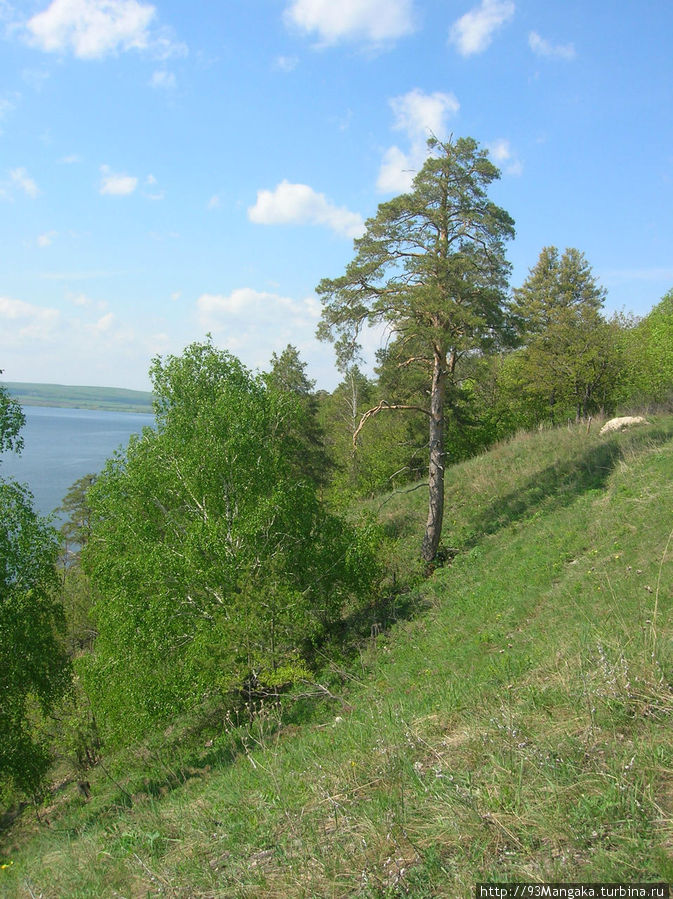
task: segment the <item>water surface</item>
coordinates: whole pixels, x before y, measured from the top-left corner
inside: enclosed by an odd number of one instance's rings
[[[116,449],[127,444],[131,434],[140,433],[144,427],[154,425],[154,416],[150,414],[96,411],[84,409],[27,406],[23,409],[27,423],[22,432],[24,447],[20,457],[8,451],[0,457],[0,476],[15,479],[28,485],[35,498],[35,508],[45,516],[59,506],[69,487],[77,480],[87,474],[99,472]]]

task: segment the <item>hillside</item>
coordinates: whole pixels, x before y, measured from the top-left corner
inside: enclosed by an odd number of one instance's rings
[[[104,411],[152,413],[152,394],[148,392],[131,390],[120,388],[113,388],[14,382],[1,382],[9,394],[23,406],[38,406],[91,409]]]
[[[88,803],[64,780],[39,824],[27,809],[4,836],[1,848],[0,893],[10,896],[81,897],[144,896],[197,897],[469,897],[477,881],[673,881],[673,481],[673,417],[663,417],[646,426],[604,438],[582,426],[523,434],[447,471],[445,541],[451,561],[423,580],[414,562],[425,515],[425,490],[415,490],[374,501],[388,538],[388,569],[392,581],[417,585],[399,596],[398,621],[376,621],[357,658],[331,664],[325,678],[279,709],[266,707],[251,726],[214,718],[204,729],[181,721],[130,755],[121,753],[88,773],[93,795]]]

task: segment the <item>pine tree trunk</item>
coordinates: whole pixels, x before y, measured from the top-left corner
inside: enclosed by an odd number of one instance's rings
[[[444,500],[444,413],[446,378],[444,354],[435,346],[430,405],[429,450],[429,512],[420,555],[425,561],[430,562],[435,558],[439,545],[442,531]]]

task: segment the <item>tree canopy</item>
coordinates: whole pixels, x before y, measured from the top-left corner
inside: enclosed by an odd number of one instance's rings
[[[608,404],[620,367],[613,330],[600,313],[607,293],[597,282],[583,253],[574,248],[567,248],[561,256],[555,246],[542,248],[538,261],[521,287],[514,290],[514,310],[519,320],[525,346],[524,351],[513,358],[509,373],[528,397],[538,417],[561,420],[573,412],[577,418],[585,417]]]
[[[50,762],[49,753],[34,732],[35,713],[47,711],[69,684],[69,666],[57,634],[63,627],[63,613],[58,597],[58,580],[55,566],[58,553],[58,541],[55,531],[34,512],[31,493],[20,484],[0,478],[0,781],[9,781],[24,791],[35,793]],[[21,444],[20,430],[24,417],[17,404],[0,387],[0,449],[19,448]]]
[[[511,217],[488,198],[487,189],[500,173],[474,139],[462,138],[445,142],[428,141],[431,154],[415,178],[411,191],[379,206],[376,216],[367,221],[365,234],[355,241],[355,255],[342,277],[322,280],[317,289],[325,304],[318,336],[335,342],[340,364],[345,367],[356,348],[359,335],[365,325],[383,324],[389,328],[398,366],[422,368],[430,401],[423,404],[396,402],[394,396],[366,412],[361,423],[384,409],[408,409],[422,412],[429,418],[429,511],[422,551],[423,559],[432,560],[438,550],[443,518],[443,487],[446,386],[454,380],[457,366],[464,356],[492,347],[512,335],[506,310],[508,265],[503,245],[515,233]]]
[[[5,388],[0,385],[0,453],[10,450],[20,451],[23,444],[20,432],[26,422],[20,405],[10,396]]]
[[[156,400],[156,429],[147,429],[107,466],[88,493],[92,512],[92,535],[82,555],[98,597],[93,612],[98,631],[94,654],[82,663],[86,685],[111,729],[125,738],[209,696],[239,690],[246,681],[275,686],[307,673],[313,649],[349,603],[366,591],[377,565],[365,539],[322,507],[310,478],[297,478],[295,466],[297,398],[292,392],[271,390],[262,377],[253,376],[236,358],[206,342],[189,346],[182,356],[155,360],[151,372]]]

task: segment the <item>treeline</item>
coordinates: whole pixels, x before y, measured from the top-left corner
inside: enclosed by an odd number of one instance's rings
[[[530,429],[544,424],[555,425],[633,410],[668,409],[673,405],[673,289],[643,319],[623,314],[604,315],[605,291],[597,282],[584,255],[573,247],[561,253],[554,247],[545,247],[522,287],[512,290],[511,320],[516,329],[511,347],[499,347],[495,352],[466,354],[459,360],[447,399],[445,422],[447,465],[462,461],[522,429]],[[394,342],[379,353],[375,377],[367,377],[356,364],[347,368],[339,386],[331,393],[320,391],[310,399],[323,434],[331,490],[359,497],[394,488],[427,475],[428,448],[425,421],[414,410],[428,400],[428,381],[400,362],[399,348]],[[300,366],[296,352],[289,346],[281,358]],[[356,446],[352,439],[363,418],[373,411],[358,435]],[[402,406],[413,407],[399,414],[387,414]]]
[[[38,797],[53,758],[67,759],[79,776],[100,756],[101,746],[134,742],[183,713],[254,705],[307,681],[374,622],[395,588],[386,578],[385,543],[376,521],[357,511],[357,499],[427,478],[429,513],[420,555],[428,566],[441,558],[444,469],[520,429],[673,401],[673,290],[642,320],[604,314],[605,293],[580,250],[545,247],[524,283],[510,292],[504,242],[514,234],[511,217],[488,200],[487,187],[499,173],[474,140],[430,144],[431,154],[409,193],[379,207],[343,276],[318,285],[325,307],[318,336],[334,342],[342,381],[333,392],[316,391],[294,346],[272,357],[267,373],[255,374],[209,340],[189,346],[181,355],[155,359],[151,369],[157,425],[136,438],[99,473],[78,481],[65,499],[61,551],[55,532],[34,513],[28,490],[0,480],[0,794],[6,803],[19,792]],[[364,375],[357,340],[364,325],[378,323],[387,327],[387,345],[379,352],[374,378]],[[21,408],[0,388],[0,451],[20,449]]]

